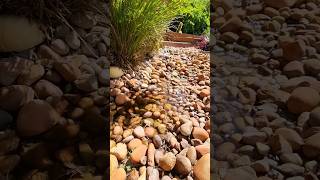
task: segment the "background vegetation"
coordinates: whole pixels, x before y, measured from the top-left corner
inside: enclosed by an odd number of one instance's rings
[[[182,32],[185,33],[191,34],[202,35],[204,34],[209,35],[210,27],[210,0],[183,0],[179,6],[178,11],[179,16],[177,20],[178,21],[182,22],[183,24]]]
[[[177,16],[178,8],[181,3],[181,0],[111,0],[110,18],[111,22],[112,42],[112,48],[116,50],[114,54],[117,61],[124,66],[135,63],[142,60],[145,54],[158,48],[163,38],[163,36],[171,21]]]
[[[114,52],[116,63],[123,66],[133,65],[138,62],[144,60],[144,56],[148,53],[158,49],[163,39],[163,35],[169,27],[175,30],[181,21],[183,23],[182,32],[184,33],[200,35],[209,34],[210,15],[209,10],[210,4],[210,0],[111,0],[111,7],[110,11],[112,47],[115,51]]]

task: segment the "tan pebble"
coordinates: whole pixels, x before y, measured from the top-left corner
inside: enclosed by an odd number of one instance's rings
[[[165,110],[171,110],[172,106],[171,104],[165,104],[164,107]]]
[[[128,153],[126,144],[122,143],[118,143],[116,146],[111,149],[110,153],[116,156],[119,161],[120,159],[120,161],[125,159],[127,155],[127,153]]]
[[[187,136],[191,135],[193,126],[192,127],[192,122],[188,121],[190,122],[187,122],[181,125],[180,127],[180,131],[182,135]]]
[[[159,166],[165,171],[171,171],[174,167],[176,163],[176,158],[174,154],[170,152],[166,153],[162,158],[160,158],[159,162]]]
[[[192,166],[190,160],[186,157],[181,155],[177,155],[176,158],[177,158],[176,160],[176,164],[174,168],[176,169],[179,174],[184,176],[188,174],[192,169]]]
[[[121,93],[121,90],[118,88],[114,88],[110,90],[110,96],[116,96]]]
[[[137,180],[139,177],[139,173],[136,169],[132,169],[134,170],[131,170],[127,178],[127,180]]]
[[[208,143],[204,143],[206,144],[199,145],[195,147],[197,152],[202,156],[210,152],[210,145]]]
[[[116,157],[117,156],[115,156],[111,154],[110,155],[110,170],[112,170],[116,168],[118,168],[118,161]]]
[[[122,127],[120,126],[115,126],[113,130],[113,134],[116,135],[122,135],[123,131]]]
[[[187,155],[186,154],[187,157],[190,161],[192,165],[194,165],[197,159],[197,156],[195,147],[192,146],[188,148]]]
[[[194,127],[199,127],[200,126],[198,121],[196,120],[198,119],[192,118],[191,119],[192,123]]]
[[[173,149],[174,148],[177,146],[178,142],[176,138],[175,137],[171,137],[169,143],[170,141],[170,145]]]
[[[155,118],[159,118],[161,114],[159,111],[155,111],[153,114],[153,115]]]
[[[139,147],[135,148],[131,154],[131,155],[130,159],[132,163],[136,164],[140,162],[140,161],[145,155],[148,148],[146,145],[140,145]]]
[[[161,114],[159,118],[161,119],[165,119],[166,115],[165,114]]]
[[[210,89],[204,89],[200,91],[199,95],[201,98],[208,97],[210,94]]]
[[[132,140],[128,143],[128,149],[132,151],[133,150],[139,146],[142,145],[142,141],[139,139],[136,138]]]
[[[141,167],[140,167],[139,171],[141,175],[140,176],[138,180],[146,180],[147,170],[145,169],[148,169],[144,166],[143,166]]]
[[[145,131],[143,127],[141,126],[137,126],[133,131],[134,136],[139,137],[137,138],[141,138],[145,136]]]
[[[143,117],[146,118],[150,118],[152,116],[152,112],[148,111],[144,113]]]
[[[160,159],[164,156],[164,150],[162,149],[156,149],[155,154],[155,160],[156,164],[159,164]]]
[[[114,140],[110,140],[110,149],[111,149],[116,146],[116,142]]]
[[[155,159],[154,161],[155,153],[155,147],[153,143],[150,143],[148,147],[147,158],[148,158],[147,163],[149,166],[154,166],[155,164]]]
[[[193,170],[195,178],[198,180],[210,180],[210,155],[209,153],[203,156],[198,160],[194,166]]]
[[[126,131],[125,129],[122,135],[124,139],[125,138],[131,135],[132,135],[132,129],[126,129]]]
[[[167,129],[165,125],[164,124],[160,124],[157,128],[159,132],[159,133],[164,134],[165,133]]]
[[[145,135],[150,138],[153,138],[156,132],[156,130],[152,127],[146,127],[145,130]]]
[[[110,175],[110,179],[115,180],[126,180],[126,173],[124,169],[122,168],[119,168],[111,170]]]
[[[193,130],[192,134],[194,138],[199,139],[202,141],[206,141],[209,137],[209,135],[207,131],[202,128],[198,127],[194,127]]]
[[[119,105],[123,105],[129,101],[130,100],[125,94],[121,93],[117,95],[115,101],[116,104]]]

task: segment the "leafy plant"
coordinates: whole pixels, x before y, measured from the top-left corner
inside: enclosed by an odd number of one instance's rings
[[[115,51],[114,54],[117,61],[124,66],[138,62],[142,60],[145,54],[158,48],[166,29],[172,20],[176,17],[178,8],[182,0],[111,0],[110,18],[111,22],[112,47]]]
[[[183,0],[183,1],[180,6],[179,11],[180,18],[178,20],[182,22],[183,22],[183,26],[182,31],[184,33],[200,35],[203,34],[209,34],[210,26],[210,0]]]

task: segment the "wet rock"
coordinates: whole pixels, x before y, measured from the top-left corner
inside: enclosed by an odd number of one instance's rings
[[[6,137],[1,137],[0,142],[3,145],[0,148],[0,156],[3,155],[4,155],[11,152],[16,150],[18,148],[20,141],[20,139],[19,138],[14,135],[16,134],[8,133],[8,134],[4,136]]]
[[[283,164],[277,167],[278,170],[279,168],[279,171],[286,175],[292,176],[299,175],[303,174],[304,172],[304,167],[299,166],[291,163],[287,163]]]
[[[77,33],[75,31],[71,31],[67,33],[65,37],[65,40],[69,47],[75,50],[79,48],[80,48],[81,42],[79,38]]]
[[[33,63],[29,60],[18,58],[14,59],[1,59],[0,66],[0,85],[7,86],[12,85],[16,80],[21,73],[28,70]]]
[[[291,163],[301,166],[303,165],[303,161],[299,155],[300,154],[294,153],[284,153],[286,154],[282,154],[280,157],[281,161],[285,163]]]
[[[274,1],[272,0],[266,0],[265,3],[268,6],[278,9],[286,7],[290,7],[294,5],[297,1],[298,0],[291,0],[293,1],[287,0]]]
[[[256,54],[251,55],[251,58],[250,59],[252,63],[257,64],[262,64],[268,61],[269,58],[266,56],[262,54],[254,53]]]
[[[317,91],[312,88],[306,87],[297,87],[292,93],[288,100],[287,105],[289,111],[293,113],[299,114],[303,112],[307,112],[310,111],[319,104],[320,100],[320,97]]]
[[[272,136],[268,141],[269,146],[270,144],[271,149],[273,152],[278,154],[279,152],[279,154],[284,153],[292,153],[292,148],[288,141],[282,136],[280,135],[276,135]]]
[[[258,142],[266,142],[264,141],[268,138],[267,137],[266,133],[262,132],[247,132],[243,134],[242,141],[246,144],[254,145]]]
[[[220,38],[221,40],[226,42],[227,43],[233,43],[237,41],[238,41],[239,37],[238,35],[232,32],[225,32],[225,34],[224,32]]]
[[[283,71],[283,75],[284,73],[287,77],[291,78],[294,77],[298,77],[304,75],[305,73],[303,65],[304,64],[299,61],[292,61],[290,62],[284,66]]]
[[[235,33],[241,30],[243,26],[243,23],[239,17],[233,17],[231,18],[222,25],[220,29],[221,32],[235,32]]]
[[[25,104],[30,102],[34,97],[34,93],[33,89],[27,86],[21,85],[11,85],[13,86],[4,87],[0,88],[0,108],[5,109],[3,110],[13,111],[17,110],[22,106]]]
[[[85,92],[92,92],[98,89],[98,81],[96,76],[92,74],[84,74],[86,75],[82,75],[74,82],[77,88]]]
[[[303,61],[304,67],[305,70],[307,74],[314,76],[317,76],[320,72],[320,62],[316,59],[311,59]]]
[[[291,145],[291,146],[294,151],[299,150],[304,143],[302,138],[297,132],[292,129],[286,128],[280,128],[276,130],[274,134],[278,134],[285,138]]]
[[[301,59],[305,54],[305,44],[303,41],[297,40],[297,41],[293,39],[286,37],[281,37],[279,41],[280,47],[282,48],[283,52],[283,57],[288,61],[297,61],[301,60]]]
[[[306,121],[311,127],[315,126],[319,126],[320,124],[320,107],[317,107],[315,108],[311,111],[308,119],[306,119]]]
[[[72,16],[71,22],[75,25],[84,29],[90,29],[94,27],[97,23],[96,19],[93,13],[89,12],[80,12],[82,13],[77,13]]]
[[[61,39],[57,39],[53,41],[52,40],[51,46],[50,44],[51,49],[60,55],[67,55],[69,53],[70,49],[66,43]]]
[[[58,62],[54,63],[54,65],[55,70],[67,81],[70,82],[72,82],[76,80],[80,77],[81,73],[80,68],[74,65],[74,64],[62,62]]]
[[[269,153],[270,147],[269,146],[262,143],[257,142],[256,145],[257,149],[259,153],[259,154],[263,155],[267,155]]]
[[[306,139],[305,140],[305,146],[304,144],[303,149],[304,155],[310,158],[313,158],[319,155],[320,144],[318,140],[319,137],[320,139],[320,133],[317,133],[311,136]]]
[[[240,179],[252,180],[257,179],[256,173],[255,172],[252,168],[244,166],[244,167],[237,168],[233,169],[229,169],[226,174],[225,178],[224,178],[225,180]]]
[[[59,114],[53,109],[51,105],[44,101],[40,100],[34,100],[24,105],[19,112],[17,120],[17,129],[20,135],[29,137],[30,136],[38,135],[47,131],[51,128],[57,123],[61,120]],[[34,117],[32,118],[29,117]]]
[[[225,160],[228,154],[234,152],[236,148],[234,144],[229,142],[225,142],[227,143],[224,143],[219,146],[218,147],[216,151],[216,156],[218,160]]]
[[[20,161],[20,157],[17,155],[9,155],[5,156],[0,156],[0,173],[3,174],[7,174],[11,172],[19,163]]]
[[[45,99],[50,96],[56,97],[60,97],[64,94],[63,93],[60,88],[55,85],[52,83],[46,80],[40,80],[35,84],[34,89],[36,93],[37,96],[41,99]]]
[[[94,153],[92,149],[89,144],[85,143],[80,143],[79,146],[79,154],[83,162],[88,163],[86,164],[91,164],[93,162],[95,154]],[[118,148],[118,153],[119,151],[123,151],[125,150],[121,150],[123,149]],[[123,153],[121,152],[119,153],[117,154],[119,154]]]
[[[265,160],[260,160],[255,162],[250,166],[258,173],[262,173],[264,174],[269,172],[270,168],[269,163]]]
[[[0,109],[0,131],[6,129],[9,125],[13,123],[13,117],[7,112]]]
[[[39,64],[33,64],[28,68],[23,71],[22,71],[17,80],[17,84],[25,85],[29,86],[31,85],[38,80],[44,75],[45,71],[43,66]]]

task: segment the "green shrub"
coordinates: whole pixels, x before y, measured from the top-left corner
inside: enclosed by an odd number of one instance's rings
[[[164,33],[171,21],[176,17],[178,8],[181,0],[111,0],[111,6],[110,11],[112,47],[115,51],[114,53],[117,61],[122,65],[131,65],[142,60],[145,54],[158,48],[162,39]]]
[[[182,31],[184,33],[200,35],[203,34],[209,34],[210,26],[210,0],[183,0],[182,4],[180,6],[178,15],[179,14],[180,16],[179,21],[183,22],[183,26]]]

